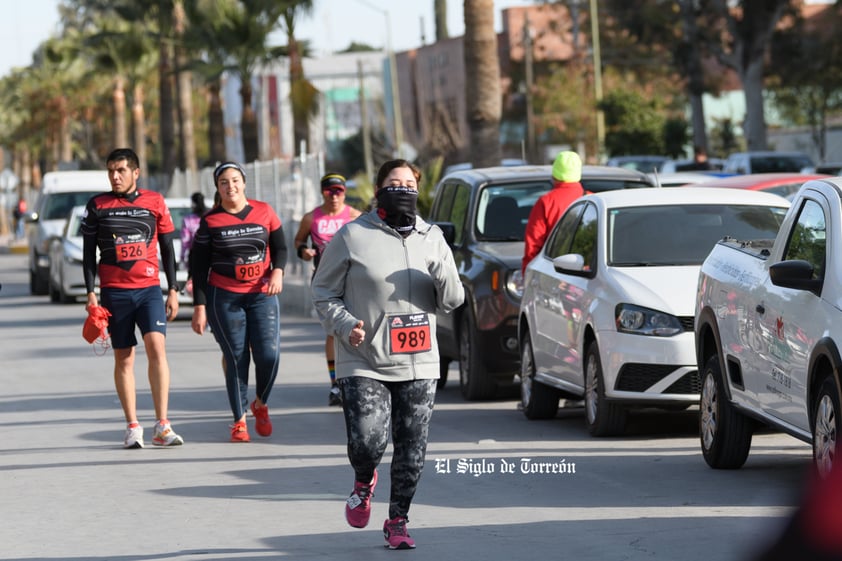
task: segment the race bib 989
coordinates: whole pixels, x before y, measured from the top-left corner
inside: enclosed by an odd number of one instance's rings
[[[431,332],[428,314],[424,313],[387,316],[391,354],[407,354],[425,352],[431,350]]]

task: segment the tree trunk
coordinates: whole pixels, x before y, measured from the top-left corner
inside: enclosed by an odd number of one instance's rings
[[[113,93],[114,128],[113,133],[113,148],[122,148],[128,146],[128,137],[126,121],[126,110],[125,87],[124,78],[118,75],[115,79]]]
[[[435,42],[441,41],[450,37],[449,36],[447,22],[447,0],[434,0],[435,35]]]
[[[746,119],[744,125],[744,134],[746,138],[748,150],[753,151],[766,150],[768,147],[764,108],[763,85],[763,58],[758,58],[751,61],[740,74],[745,96],[746,110]]]
[[[209,126],[208,130],[209,138],[210,155],[211,161],[215,163],[222,162],[227,160],[226,152],[224,115],[220,93],[221,89],[221,83],[219,77],[209,84],[209,112],[208,116],[209,120]]]
[[[184,54],[182,49],[176,46],[175,48],[177,68],[179,116],[180,116],[181,150],[182,159],[185,169],[195,173],[198,169],[193,121],[192,86],[192,73],[184,69],[187,64],[187,58]],[[181,1],[175,1],[173,10],[174,28],[176,39],[176,45],[180,44],[186,24],[186,15]]]
[[[499,166],[501,158],[499,131],[501,112],[500,71],[497,50],[497,39],[494,27],[494,0],[464,0],[465,33],[464,38],[464,54],[467,118],[470,130],[471,158],[474,167]]]
[[[139,158],[140,168],[140,177],[148,184],[148,159],[146,145],[146,129],[145,124],[144,93],[143,86],[139,83],[134,86],[132,105],[132,118],[134,137],[134,149]]]
[[[174,112],[170,51],[167,41],[162,41],[160,46],[159,67],[159,95],[160,113],[159,117],[160,129],[161,170],[168,178],[172,175],[176,167],[176,154],[174,149],[175,139]]]
[[[241,85],[240,92],[242,100],[242,106],[241,129],[244,152],[245,163],[255,162],[259,156],[258,132],[256,116],[252,106],[252,96],[251,77],[241,75]]]
[[[702,97],[705,89],[703,68],[701,63],[700,42],[697,21],[697,14],[694,0],[684,0],[679,3],[681,9],[684,48],[682,50],[687,58],[679,63],[684,67],[687,75],[687,91],[691,109],[691,121],[693,144],[707,151],[708,145],[703,102]]]
[[[293,94],[293,101],[294,105],[292,113],[293,117],[294,143],[294,154],[299,155],[301,144],[303,141],[309,148],[309,108],[297,106],[302,102],[301,97]],[[290,91],[294,94],[300,91],[304,77],[304,72],[297,41],[292,34],[288,34],[287,38],[288,42],[290,73]]]
[[[69,123],[70,119],[68,111],[68,102],[66,97],[62,96],[60,102],[60,113],[59,117],[60,123],[59,139],[60,143],[60,163],[66,163],[71,162],[73,158],[72,141],[72,137]]]

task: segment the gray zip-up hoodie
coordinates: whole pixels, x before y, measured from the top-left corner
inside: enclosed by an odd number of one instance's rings
[[[333,334],[336,348],[336,377],[363,376],[385,381],[404,381],[416,379],[438,379],[440,370],[438,346],[435,338],[436,310],[451,311],[464,303],[464,293],[451,251],[438,227],[416,217],[416,229],[404,238],[377,216],[375,209],[344,225],[334,236],[326,248],[312,282],[312,296],[320,320],[328,334]],[[423,347],[428,342],[423,327],[410,338],[397,327],[420,319],[429,321],[429,351],[410,353],[393,352],[399,347],[412,350],[397,343],[398,339]],[[354,348],[349,341],[349,334],[361,319],[366,335],[362,345]]]

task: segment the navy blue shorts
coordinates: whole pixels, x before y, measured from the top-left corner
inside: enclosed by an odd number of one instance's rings
[[[139,289],[101,288],[101,303],[111,314],[109,321],[109,330],[112,348],[121,349],[136,346],[135,326],[140,328],[142,336],[150,332],[159,332],[165,335],[167,322],[165,306],[160,285]]]

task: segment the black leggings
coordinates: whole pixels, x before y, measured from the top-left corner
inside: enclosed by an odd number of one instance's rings
[[[406,518],[424,466],[429,425],[435,400],[436,380],[419,380],[400,382],[384,382],[370,378],[356,376],[339,379],[348,441],[348,456],[355,473],[356,481],[367,482],[371,480],[375,469],[379,464],[388,444],[390,429],[394,449],[390,472],[391,480],[389,518],[402,517]]]

